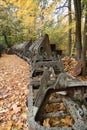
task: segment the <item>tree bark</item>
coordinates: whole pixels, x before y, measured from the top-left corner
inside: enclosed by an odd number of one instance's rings
[[[81,58],[82,45],[81,34],[81,0],[74,0],[75,16],[76,18],[76,39],[75,43],[77,51],[77,54],[78,58]]]
[[[86,74],[86,57],[87,43],[87,33],[86,35],[87,31],[87,10],[86,11],[85,18],[84,31],[83,38],[83,42],[82,55],[82,61],[83,65],[82,74],[84,77]],[[87,8],[87,4],[86,7]]]
[[[68,32],[68,53],[69,57],[71,53],[71,47],[72,41],[71,32],[72,34],[72,29],[70,28]],[[71,7],[71,0],[68,0],[68,7],[69,19],[69,28],[72,22]]]

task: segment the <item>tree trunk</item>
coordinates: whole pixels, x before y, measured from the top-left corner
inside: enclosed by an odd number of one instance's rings
[[[82,45],[81,36],[81,0],[74,0],[75,13],[76,21],[76,39],[75,43],[77,51],[77,54],[78,58],[81,58]]]
[[[86,57],[87,43],[87,34],[86,36],[87,30],[87,10],[86,11],[85,20],[84,31],[83,38],[83,42],[82,55],[82,61],[83,65],[82,74],[84,77],[86,74]],[[86,7],[87,8],[87,4]]]
[[[71,32],[72,34],[72,29],[70,28],[68,32],[68,53],[69,57],[71,53],[71,47],[72,41]],[[71,9],[71,0],[68,0],[68,7],[69,19],[69,28],[72,22]]]
[[[4,37],[5,43],[7,46],[8,47],[9,47],[9,43],[7,39],[7,36],[4,32],[3,35]]]

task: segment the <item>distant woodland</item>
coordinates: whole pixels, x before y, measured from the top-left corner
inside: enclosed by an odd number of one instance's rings
[[[37,39],[46,33],[49,35],[51,45],[52,44],[56,44],[57,49],[63,50],[65,54],[70,55],[68,56],[74,55],[81,59],[83,63],[84,69],[85,73],[86,63],[87,37],[87,0],[0,0],[0,53],[1,53],[3,49],[11,47],[12,45],[21,43],[28,40],[32,38],[33,41]]]

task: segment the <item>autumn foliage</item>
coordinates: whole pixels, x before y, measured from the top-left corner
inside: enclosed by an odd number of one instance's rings
[[[28,110],[26,106],[26,102],[28,95],[28,86],[27,88],[29,81],[29,65],[26,63],[21,59],[14,55],[3,55],[1,59],[0,60],[0,130],[28,130],[27,123],[27,118]]]

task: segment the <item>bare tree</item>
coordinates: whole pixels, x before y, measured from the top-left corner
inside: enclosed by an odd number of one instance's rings
[[[72,34],[72,29],[70,28],[68,32],[68,53],[69,57],[71,53],[71,47],[72,41],[71,32]],[[71,7],[71,1],[73,0],[68,0],[68,11],[69,17],[68,15],[69,21],[69,28],[72,22]]]
[[[75,13],[76,23],[76,38],[75,43],[77,51],[77,54],[78,58],[81,58],[82,45],[81,32],[81,0],[74,0]]]
[[[87,31],[87,11],[86,9],[85,18],[84,31],[83,37],[83,41],[82,54],[82,60],[83,66],[82,75],[85,76],[86,74],[86,57],[87,43],[87,33],[86,35]],[[87,2],[85,6],[86,8],[87,10]]]

